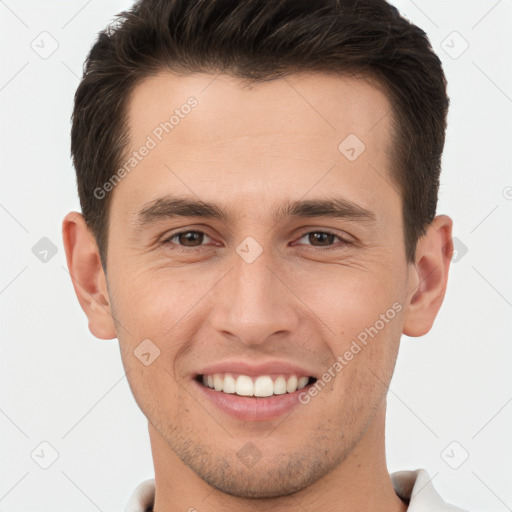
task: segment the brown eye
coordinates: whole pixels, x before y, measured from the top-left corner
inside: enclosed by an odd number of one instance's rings
[[[299,240],[298,243],[305,239],[308,243],[304,244],[316,247],[336,248],[336,240],[340,241],[342,246],[350,243],[339,235],[328,231],[313,231],[304,234]]]
[[[206,236],[207,239],[211,238],[204,233],[200,231],[189,230],[175,233],[165,240],[164,241],[165,244],[176,245],[184,247],[188,247],[193,248],[202,246]]]
[[[308,240],[314,245],[318,245],[323,246],[333,244],[336,236],[330,233],[322,232],[313,232],[308,234]]]
[[[195,231],[187,231],[189,232],[184,232],[177,235],[179,243],[186,246],[192,246],[201,245],[204,237],[204,233],[199,232]]]

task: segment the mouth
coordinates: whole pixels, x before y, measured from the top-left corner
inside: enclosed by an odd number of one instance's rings
[[[315,377],[296,374],[275,374],[249,375],[230,373],[220,373],[198,374],[194,379],[202,386],[223,394],[232,395],[247,398],[267,398],[282,395],[293,394],[302,389],[315,383],[317,379]]]
[[[193,380],[207,401],[215,408],[239,420],[255,422],[270,421],[279,418],[288,414],[301,403],[300,395],[305,392],[318,380],[314,377],[294,374],[279,374],[251,375],[228,373],[214,373],[212,374],[199,374]]]
[[[238,420],[249,421],[269,421],[285,416],[302,403],[301,395],[317,382],[312,369],[283,360],[249,361],[245,360],[223,360],[209,365],[200,369],[192,377],[192,382],[205,401],[207,411],[211,408]]]

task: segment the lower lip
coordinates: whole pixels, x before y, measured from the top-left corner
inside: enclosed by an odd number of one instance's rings
[[[238,419],[246,421],[266,421],[276,419],[288,413],[295,407],[300,404],[299,395],[308,390],[311,384],[292,393],[288,393],[279,395],[273,395],[269,397],[245,397],[234,394],[225,393],[205,386],[194,380],[195,385],[199,387],[204,396],[220,409],[225,412]]]

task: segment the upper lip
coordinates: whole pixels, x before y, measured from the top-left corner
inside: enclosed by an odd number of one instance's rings
[[[205,375],[220,373],[233,373],[251,376],[255,376],[272,374],[295,375],[300,376],[317,377],[312,371],[289,362],[276,360],[268,361],[257,364],[251,362],[240,360],[227,360],[211,364],[206,366],[197,372],[196,376],[201,375]]]

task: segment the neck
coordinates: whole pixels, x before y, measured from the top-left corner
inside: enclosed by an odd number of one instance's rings
[[[211,512],[215,511],[232,512],[243,510],[247,512],[296,512],[299,508],[311,512],[368,512],[376,510],[388,512],[405,512],[408,506],[396,496],[386,465],[384,435],[386,403],[384,399],[370,424],[349,456],[332,471],[309,486],[293,494],[274,498],[241,498],[218,491],[200,478],[178,458],[158,432],[149,424],[149,430],[155,473],[156,496],[153,512],[175,512],[180,511]]]

